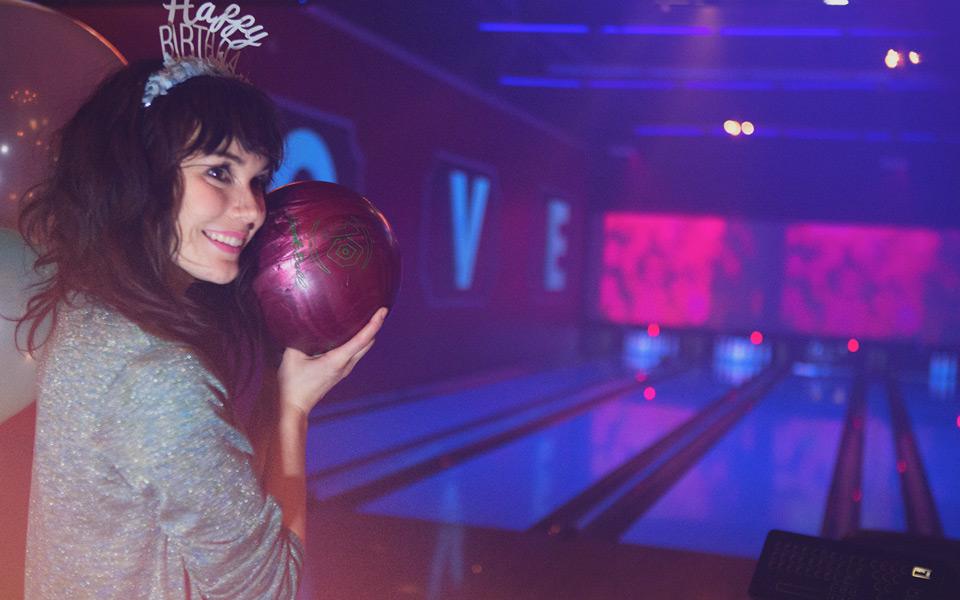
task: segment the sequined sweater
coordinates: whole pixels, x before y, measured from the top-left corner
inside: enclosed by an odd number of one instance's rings
[[[280,505],[261,488],[252,466],[252,448],[246,436],[230,423],[224,403],[225,390],[191,352],[147,333],[116,312],[87,303],[62,312],[55,332],[39,364],[36,436],[29,515],[25,583],[27,599],[264,599],[295,598],[303,560],[303,547],[296,535],[283,527]]]

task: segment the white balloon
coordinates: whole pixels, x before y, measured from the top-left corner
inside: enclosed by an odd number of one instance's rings
[[[28,355],[18,350],[14,339],[16,323],[0,318],[0,423],[24,409],[34,400],[35,370],[34,360]],[[0,316],[7,317],[19,317],[24,311],[29,293],[27,287],[37,279],[32,273],[33,253],[25,244],[19,234],[11,230],[0,228]]]

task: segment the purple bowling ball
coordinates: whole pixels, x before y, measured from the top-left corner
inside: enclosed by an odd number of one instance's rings
[[[400,285],[401,267],[399,248],[391,227],[382,213],[364,197],[343,186],[327,182],[305,181],[292,183],[272,191],[266,198],[268,212],[266,221],[254,240],[256,272],[253,287],[262,309],[268,330],[278,343],[314,355],[328,351],[346,342],[364,326],[379,307],[393,305]]]

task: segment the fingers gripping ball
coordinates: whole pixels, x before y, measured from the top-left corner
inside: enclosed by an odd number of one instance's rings
[[[312,355],[325,352],[342,344],[355,335],[381,306],[392,307],[399,289],[401,272],[399,247],[392,230],[384,215],[365,198],[342,186],[326,182],[308,181],[289,184],[270,193],[267,198],[268,218],[254,240],[256,272],[253,287],[260,303],[269,332],[277,342]]]

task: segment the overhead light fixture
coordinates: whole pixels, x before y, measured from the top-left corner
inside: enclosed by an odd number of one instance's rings
[[[753,134],[755,130],[753,123],[749,121],[743,121],[741,124],[741,130],[743,134],[748,136]]]
[[[511,22],[481,22],[477,26],[479,31],[484,32],[511,33],[535,33],[558,34],[586,34],[590,33],[590,28],[587,24],[564,23],[533,23]]]
[[[884,60],[885,65],[889,68],[892,69],[896,68],[902,65],[903,57],[901,53],[893,49],[889,49],[886,54]]]
[[[726,120],[723,124],[723,128],[726,133],[732,136],[736,136],[740,135],[741,131],[741,125],[738,121],[732,120]]]
[[[846,6],[849,4],[849,0],[823,0],[823,4],[830,6]]]
[[[919,52],[912,50],[908,54],[908,58],[911,63],[915,65],[921,63],[921,57]]]

